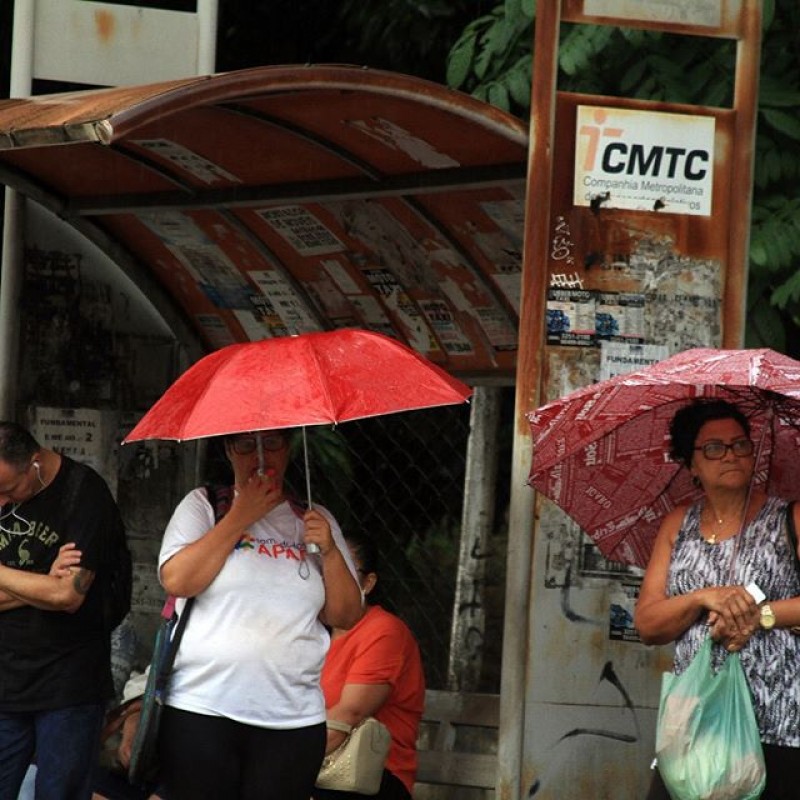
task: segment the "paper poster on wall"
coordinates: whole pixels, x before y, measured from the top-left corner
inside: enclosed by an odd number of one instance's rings
[[[455,310],[474,319],[493,348],[498,351],[511,351],[517,349],[517,329],[510,321],[507,314],[491,295],[483,291],[479,286],[468,286],[450,277],[441,282],[440,289]],[[469,297],[464,291],[471,288]]]
[[[358,241],[363,249],[348,251],[348,258],[357,269],[364,270],[385,266],[390,267],[395,280],[401,285],[432,293],[438,291],[439,276],[431,258],[430,241],[411,230],[380,203],[357,200],[326,203],[326,207],[352,240]]]
[[[639,592],[639,584],[632,584],[618,583],[611,592],[609,615],[609,639],[611,640],[635,643],[641,643],[641,639],[634,625],[634,615],[636,602]]]
[[[235,343],[233,336],[225,321],[215,314],[196,314],[194,318],[203,335],[213,349],[219,349],[228,345]]]
[[[134,144],[150,152],[150,154],[162,158],[206,184],[223,183],[242,183],[239,178],[225,170],[217,164],[201,156],[182,145],[167,139],[149,139],[147,140],[132,140]]]
[[[194,247],[212,245],[212,241],[194,221],[191,217],[180,212],[163,211],[156,214],[151,212],[138,214],[139,221],[148,228],[166,244],[179,247],[188,246]]]
[[[594,345],[596,340],[595,327],[595,296],[591,291],[572,289],[551,289],[547,292],[546,329],[547,343],[551,345],[578,346],[588,347]]]
[[[644,318],[645,298],[644,294],[639,294],[608,292],[599,292],[596,297],[595,326],[598,340],[625,341],[642,344],[645,340],[645,322]]]
[[[604,341],[600,343],[601,361],[599,381],[606,380],[617,375],[630,373],[652,365],[666,358],[670,355],[668,347],[663,345],[649,344],[632,344],[621,342]]]
[[[285,328],[279,318],[274,312],[267,298],[259,297],[253,297],[253,311],[237,310],[232,312],[244,331],[248,340],[254,342],[273,337],[286,335]]]
[[[711,215],[714,168],[714,140],[716,123],[714,117],[597,106],[577,106],[577,113],[573,201],[576,206],[590,207],[599,202],[606,208],[658,211],[664,214]]]
[[[484,212],[498,227],[505,235],[509,243],[521,257],[523,242],[522,233],[525,229],[524,211],[525,207],[524,196],[520,195],[514,199],[499,201],[486,201],[479,204]]]
[[[240,271],[218,244],[209,238],[191,216],[176,212],[164,212],[157,214],[139,214],[140,221],[163,241],[166,248],[185,269],[212,303],[221,308],[248,308],[249,288]]]
[[[109,446],[107,426],[104,426],[103,412],[97,409],[82,408],[66,409],[47,407],[37,407],[32,410],[31,423],[31,432],[42,446],[90,466],[102,475],[114,475],[113,484],[116,485],[116,449]],[[109,471],[109,455],[113,456],[113,469]]]
[[[385,269],[365,269],[362,273],[381,298],[386,307],[393,313],[403,327],[403,332],[411,347],[420,352],[426,354],[439,351],[439,347],[434,338],[428,324],[409,295],[399,283],[391,272]]]
[[[320,326],[307,309],[302,299],[282,273],[277,270],[255,270],[249,272],[248,276],[256,285],[268,300],[273,312],[278,315],[285,329],[287,334],[297,334],[321,330]]]
[[[667,345],[672,354],[694,347],[719,347],[722,341],[721,278],[721,265],[717,260],[664,254],[648,277],[646,320],[646,340]]]
[[[513,309],[518,319],[521,309],[521,273],[507,274],[495,273],[492,278],[499,288]]]
[[[421,300],[419,305],[433,329],[444,350],[451,355],[472,355],[474,351],[470,339],[466,338],[454,318],[452,312],[445,302],[438,300]]]
[[[371,330],[395,338],[399,338],[397,332],[385,312],[383,307],[377,299],[369,294],[351,296],[350,300],[360,315],[366,326]]]
[[[198,286],[214,305],[220,308],[247,308],[250,289],[241,273],[220,247],[214,244],[206,246],[169,246],[168,248],[196,281]]]
[[[436,149],[433,145],[390,120],[372,116],[366,119],[356,120],[347,120],[345,124],[384,144],[388,149],[402,152],[415,162],[430,169],[440,169],[460,166],[459,162]]]
[[[343,264],[336,259],[323,259],[320,263],[324,271],[336,285],[343,294],[347,295],[360,294],[362,290]]]
[[[322,255],[345,250],[344,245],[327,226],[306,208],[298,205],[292,205],[258,210],[256,213],[300,254],[305,256]]]

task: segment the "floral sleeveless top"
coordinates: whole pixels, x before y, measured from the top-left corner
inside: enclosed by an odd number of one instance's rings
[[[705,542],[700,533],[700,516],[702,501],[692,506],[685,516],[672,552],[667,583],[668,596],[681,595],[709,585],[744,585],[755,582],[766,595],[767,601],[784,599],[800,595],[800,582],[787,528],[787,501],[769,497],[759,513],[739,535],[714,545]],[[786,628],[768,630],[757,630],[741,651],[740,658],[751,692],[762,741],[769,744],[792,747],[800,747],[800,637]],[[694,624],[676,641],[674,671],[679,674],[686,669],[707,635],[706,621],[704,617]],[[713,659],[716,670],[724,660],[727,652],[720,646],[713,646]]]

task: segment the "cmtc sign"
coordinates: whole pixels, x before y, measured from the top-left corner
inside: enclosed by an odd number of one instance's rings
[[[574,195],[575,206],[591,206],[600,199],[604,207],[678,214],[711,216],[712,205],[715,122],[714,117],[582,105],[577,108]]]

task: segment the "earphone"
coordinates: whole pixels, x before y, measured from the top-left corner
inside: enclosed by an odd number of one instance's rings
[[[34,469],[36,477],[39,483],[41,488],[45,488],[46,485],[42,478],[41,473],[40,462],[37,460],[33,460],[32,465]]]

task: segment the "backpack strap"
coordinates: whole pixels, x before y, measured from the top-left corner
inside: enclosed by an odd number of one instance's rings
[[[204,488],[214,513],[215,523],[219,521],[230,509],[233,498],[233,486],[207,484]],[[173,660],[179,644],[193,604],[194,598],[187,598],[182,613],[176,626],[173,638],[174,645],[172,655]],[[162,619],[170,620],[175,613],[176,596],[168,595],[161,612]]]
[[[787,506],[787,530],[796,572],[800,578],[800,557],[798,557],[798,537],[794,519],[794,511],[795,501],[790,501]],[[796,635],[800,635],[800,626],[791,626],[790,631]]]
[[[228,485],[212,484],[208,484],[204,487],[210,504],[214,512],[215,523],[218,523],[225,515],[229,511],[233,501],[233,487]]]

